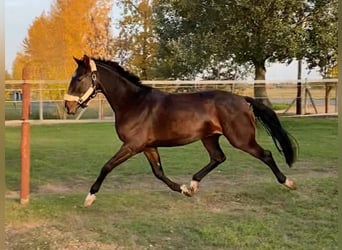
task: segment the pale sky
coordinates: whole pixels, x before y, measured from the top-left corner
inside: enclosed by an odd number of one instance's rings
[[[11,72],[12,64],[15,58],[17,52],[22,51],[22,43],[27,34],[27,32],[34,19],[39,16],[44,12],[49,12],[50,7],[54,0],[5,0],[5,66],[7,71]],[[270,81],[297,80],[297,69],[298,63],[295,61],[288,66],[276,63],[267,66],[266,80]],[[321,79],[322,77],[316,71],[308,72],[303,65],[302,74],[302,79]],[[117,20],[119,16],[114,4],[114,10],[112,14],[112,20]]]
[[[22,50],[22,43],[27,34],[27,32],[34,19],[42,14],[44,10],[48,11],[52,2],[51,0],[5,0],[5,62],[5,66],[8,71],[11,71],[12,64],[15,58],[17,52]]]

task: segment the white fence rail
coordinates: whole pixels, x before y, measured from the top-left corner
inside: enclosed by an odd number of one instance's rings
[[[253,96],[254,90],[254,83],[265,83],[268,96],[275,110],[279,113],[291,115],[295,114],[296,110],[297,90],[297,80],[291,81],[241,81],[219,80],[213,80],[209,81],[144,81],[143,83],[167,92],[190,92],[199,91],[207,89],[220,89],[243,95]],[[31,106],[30,119],[35,120],[60,119],[66,120],[77,119],[98,119],[100,120],[113,119],[114,114],[104,97],[100,93],[96,98],[92,100],[88,108],[79,112],[76,116],[69,116],[64,112],[63,101],[63,97],[66,92],[69,80],[29,80],[31,91]],[[301,86],[302,94],[301,98],[302,106],[302,114],[334,114],[338,112],[338,97],[337,93],[338,79],[321,79],[319,80],[301,80]],[[21,120],[21,94],[22,80],[9,80],[5,82],[5,120]]]

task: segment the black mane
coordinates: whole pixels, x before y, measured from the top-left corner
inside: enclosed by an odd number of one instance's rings
[[[147,86],[142,84],[142,83],[139,77],[122,68],[117,62],[113,61],[106,60],[100,59],[92,58],[97,64],[106,66],[114,70],[118,73],[123,77],[129,81],[133,83],[138,86],[145,87],[149,87]]]

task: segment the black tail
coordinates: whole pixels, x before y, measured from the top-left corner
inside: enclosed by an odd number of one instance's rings
[[[291,167],[296,160],[297,156],[297,143],[292,136],[287,133],[287,132],[282,126],[275,112],[271,109],[262,103],[250,97],[245,96],[245,100],[250,103],[253,109],[254,114],[266,129],[272,138],[279,152],[283,154],[285,158],[287,164]],[[278,142],[280,144],[279,148]]]

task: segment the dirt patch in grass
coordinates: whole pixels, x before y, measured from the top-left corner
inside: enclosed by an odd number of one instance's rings
[[[20,197],[20,193],[19,191],[15,191],[9,190],[5,192],[5,198],[14,199],[19,199]]]
[[[236,175],[232,174],[224,173],[219,169],[215,170],[203,179],[200,184],[200,192],[207,190],[211,191],[217,188],[223,188],[229,190],[235,190],[239,187],[252,182],[257,183],[267,181],[274,181],[274,185],[279,185],[271,171],[265,166],[265,169],[262,175],[247,172]],[[168,191],[169,189],[166,185],[154,177],[153,174],[133,175],[124,178],[116,176],[114,171],[106,178],[101,188],[100,192],[114,192],[126,190],[139,190]],[[73,182],[57,183],[49,183],[39,186],[34,190],[30,191],[32,195],[56,194],[75,194],[84,193],[85,196],[96,177],[92,178],[75,178]],[[337,176],[337,167],[335,166],[313,167],[313,163],[309,161],[300,161],[291,169],[284,168],[288,177],[300,183],[301,179],[308,177],[320,177],[324,178]],[[191,179],[191,175],[187,176],[169,176],[171,179],[180,184],[184,184],[189,185]],[[5,195],[6,198],[15,199],[19,199],[20,195],[20,191],[14,191],[8,190]]]
[[[65,185],[61,184],[51,183],[49,183],[38,187],[37,193],[42,194],[47,193],[45,194],[56,193],[60,193],[64,194],[65,193],[69,193],[73,191],[73,189]],[[74,192],[76,191],[75,189]]]
[[[19,226],[7,225],[5,229],[6,235],[6,249],[11,250],[18,250],[22,249],[29,250],[38,249],[65,250],[63,249],[74,250],[99,250],[97,249],[106,250],[113,250],[125,249],[115,244],[107,244],[99,242],[92,240],[86,241],[82,241],[78,239],[75,239],[75,235],[71,232],[66,232],[60,230],[50,222],[32,222],[30,223],[23,223]],[[84,235],[85,239],[87,236],[91,239],[90,235],[88,232]]]

